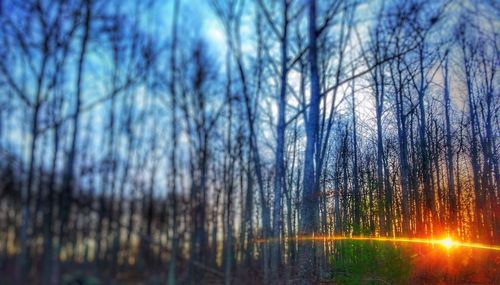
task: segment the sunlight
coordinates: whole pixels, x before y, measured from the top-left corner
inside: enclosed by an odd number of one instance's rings
[[[375,237],[353,236],[299,236],[297,237],[289,237],[282,239],[285,241],[291,240],[295,240],[300,242],[321,241],[332,241],[347,240],[370,241],[386,242],[403,243],[414,243],[434,245],[441,245],[448,249],[452,247],[460,247],[489,250],[500,251],[500,245],[491,245],[479,243],[455,241],[448,237],[441,240],[437,240],[421,238],[399,237]],[[266,243],[279,242],[281,239],[272,238],[267,239],[259,239],[255,241],[258,243]]]
[[[454,241],[450,238],[448,237],[446,238],[442,240],[441,239],[441,243],[446,249],[450,249],[454,244]]]

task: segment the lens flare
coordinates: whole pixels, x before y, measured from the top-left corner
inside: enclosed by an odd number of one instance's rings
[[[344,236],[298,236],[296,237],[288,237],[281,239],[272,238],[255,240],[258,243],[271,243],[280,241],[284,242],[289,241],[308,242],[313,241],[321,242],[332,241],[348,240],[371,241],[401,243],[416,243],[432,245],[439,245],[445,247],[446,249],[450,249],[454,247],[462,247],[467,248],[500,251],[500,246],[496,245],[491,245],[479,243],[455,241],[448,237],[441,239],[427,239],[421,238],[399,237],[389,238],[391,237],[372,237],[354,236],[350,237]]]
[[[454,241],[452,239],[448,237],[449,238],[444,238],[446,239],[441,240],[441,244],[447,249],[449,249],[454,245]]]

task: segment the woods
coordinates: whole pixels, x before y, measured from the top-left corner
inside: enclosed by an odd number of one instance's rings
[[[327,237],[395,237],[455,240],[500,245],[500,178],[499,161],[500,105],[498,64],[500,60],[500,7],[496,1],[447,0],[421,1],[212,0],[206,1],[0,0],[0,282],[5,284],[95,284],[73,278],[93,277],[98,284],[311,284],[341,279],[359,251],[348,243],[340,243]],[[366,255],[405,257],[392,249],[362,247]],[[395,262],[406,273],[406,262]]]

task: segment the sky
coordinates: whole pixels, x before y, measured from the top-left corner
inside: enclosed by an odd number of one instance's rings
[[[180,0],[179,38],[203,38],[209,46],[210,51],[218,62],[222,75],[226,51],[226,40],[225,31],[221,23],[215,14],[208,0]],[[98,44],[94,43],[90,46],[90,50],[85,68],[94,70],[94,72],[86,73],[85,78],[89,84],[84,84],[84,106],[98,99],[109,92],[109,81],[103,79],[103,75],[107,79],[111,74],[106,66],[112,67],[109,57],[104,56],[100,53]],[[143,27],[147,31],[153,36],[160,37],[166,42],[171,38],[171,27],[174,1],[156,1],[154,9],[148,9],[149,13],[141,14]],[[273,141],[274,130],[273,125],[275,121],[277,110],[277,102],[275,98],[278,88],[273,82],[269,92],[265,97],[262,104],[265,115],[269,115],[269,120],[264,127],[260,129],[263,141]],[[22,117],[27,114],[17,111],[14,118],[9,118],[10,126],[18,125],[7,132],[13,142],[16,150],[22,147],[23,155],[27,158],[29,137],[29,132],[26,124],[20,126],[19,122],[25,122],[30,121]],[[254,14],[248,7],[243,17],[243,24],[241,28],[244,54],[249,56],[255,54],[255,36],[253,32],[253,20]],[[367,128],[372,128],[374,112],[372,104],[373,99],[367,91],[358,93],[355,98],[359,107],[357,111],[363,113],[363,120],[357,120],[361,124],[365,123]],[[101,132],[106,130],[107,111],[110,105],[106,103],[87,113],[82,115],[82,122],[83,128],[91,117],[93,123],[92,127]],[[147,105],[145,101],[148,97],[142,88],[138,88],[137,105],[140,109]],[[297,90],[300,77],[292,70],[289,74],[289,83]],[[361,21],[371,21],[363,18],[363,14],[368,12],[368,5],[360,6],[357,16]],[[121,9],[131,8],[135,1],[123,1]],[[115,9],[117,1],[110,1],[107,9]],[[290,107],[287,111],[287,116],[292,116],[296,111]],[[361,87],[367,83],[360,80],[355,83]],[[80,133],[80,140],[85,139],[85,130]],[[100,144],[93,144],[95,148],[100,148]],[[69,79],[70,84],[72,89],[73,79]],[[276,76],[270,76],[269,81],[273,80]],[[161,66],[169,63],[157,63]],[[143,5],[147,2],[138,1]],[[69,68],[74,71],[74,67]],[[99,149],[95,151],[99,154]]]

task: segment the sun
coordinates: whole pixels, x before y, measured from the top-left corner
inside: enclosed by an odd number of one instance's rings
[[[450,238],[448,237],[446,238],[442,240],[441,239],[441,243],[446,249],[450,249],[454,244],[453,240]]]

